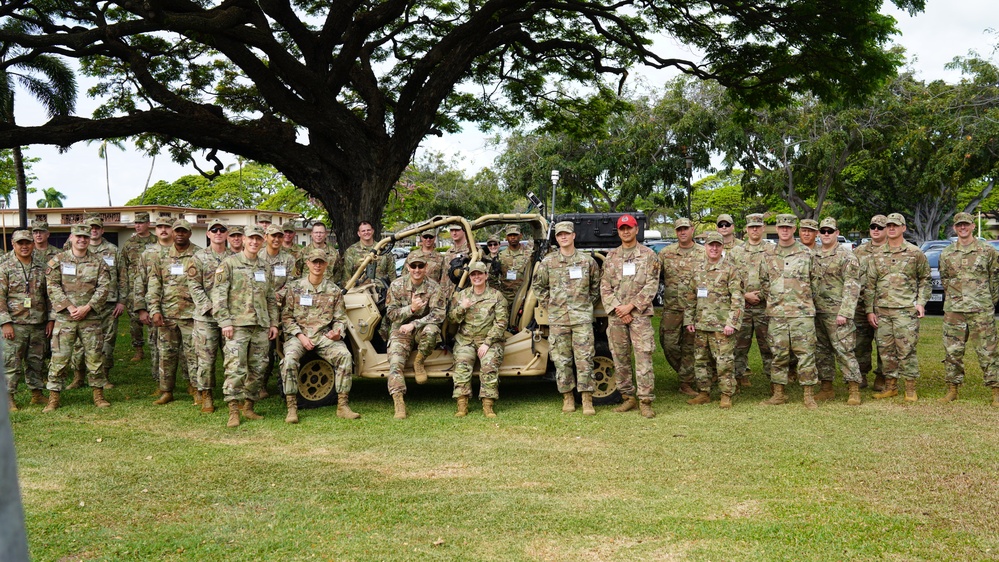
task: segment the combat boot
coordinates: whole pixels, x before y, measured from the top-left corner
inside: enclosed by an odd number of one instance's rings
[[[159,405],[164,405],[169,403],[173,401],[174,397],[172,392],[167,391],[162,393],[156,401],[154,401],[154,404]]]
[[[49,402],[42,411],[43,414],[54,411],[59,408],[59,390],[49,390]]]
[[[141,362],[144,358],[144,352],[142,347],[137,347],[130,361],[133,362]]]
[[[992,398],[991,407],[999,407],[999,387],[992,387]]]
[[[348,393],[338,393],[338,402],[336,414],[338,418],[347,419],[357,419],[361,417],[361,415],[351,410],[348,401]]]
[[[621,413],[630,411],[634,409],[638,406],[638,402],[636,400],[634,395],[625,395],[621,404],[613,410],[614,412]]]
[[[202,391],[201,412],[206,413],[214,413],[215,409],[213,402],[212,389]]]
[[[482,401],[483,413],[486,418],[496,418],[497,416],[493,408],[496,399],[488,398],[483,398]]]
[[[593,405],[592,396],[592,392],[581,392],[582,402],[582,410],[584,415],[595,415],[596,413]]]
[[[752,384],[749,375],[744,375],[737,378],[738,386],[743,388],[747,388],[752,387]]]
[[[457,409],[454,417],[463,417],[467,416],[468,412],[468,396],[460,396],[456,398],[457,404]]]
[[[898,392],[897,379],[893,378],[886,378],[884,385],[884,390],[881,392],[873,394],[873,398],[878,399],[882,399],[897,396]],[[877,383],[875,383],[875,388],[877,387]]]
[[[940,398],[938,402],[944,403],[948,403],[954,401],[958,398],[959,384],[948,384],[948,388],[947,392],[944,397]]]
[[[652,407],[652,400],[647,398],[643,398],[640,403],[640,414],[647,419],[651,419],[655,417],[655,413]]]
[[[885,391],[886,387],[886,377],[882,374],[880,374],[875,376],[872,390],[875,392],[881,392]]]
[[[249,399],[244,401],[242,409],[243,415],[246,419],[251,420],[260,420],[264,417],[254,411],[254,401]]]
[[[814,385],[808,385],[803,387],[803,391],[804,405],[808,410],[816,410],[818,407],[814,395]]]
[[[689,383],[685,382],[680,384],[678,391],[683,394],[693,397],[697,397],[698,393]]]
[[[905,379],[905,390],[904,401],[912,403],[917,402],[918,398],[916,392],[916,383],[915,379]]]
[[[819,401],[823,401],[833,399],[835,396],[835,392],[833,386],[833,381],[829,380],[830,381],[821,381],[821,387],[819,392],[814,395],[814,400]]]
[[[428,379],[424,361],[425,362],[426,357],[421,352],[417,351],[413,363],[415,375],[415,380],[417,384],[424,384]]]
[[[31,389],[31,399],[30,404],[35,405],[41,405],[46,403],[46,400],[41,390],[39,389]]]
[[[571,413],[576,411],[575,401],[574,396],[572,391],[562,393],[563,397],[562,413]]]
[[[688,400],[687,399],[687,403],[691,405],[701,405],[711,403],[710,392],[701,391],[696,397]]]
[[[15,412],[19,410],[15,402],[14,397],[14,393],[9,391],[8,396],[8,402],[9,412]]]
[[[188,381],[187,386],[187,394],[193,396],[197,394],[197,390],[190,381]]]
[[[720,399],[720,403],[719,407],[722,409],[730,409],[732,405],[732,397],[726,394],[722,394]]]
[[[848,385],[849,390],[849,394],[847,402],[847,405],[854,406],[861,404],[860,389],[860,383],[856,382],[849,382]]]
[[[772,397],[761,402],[761,405],[781,405],[786,404],[786,397],[784,393],[784,385],[780,384],[772,384],[773,390]]]
[[[111,403],[105,399],[103,392],[105,392],[103,388],[98,387],[93,389],[93,401],[95,406],[99,408],[107,408],[111,406]]]
[[[286,396],[287,414],[284,422],[291,424],[295,424],[299,423],[297,403],[297,396],[290,394]]]
[[[196,390],[193,396],[193,405],[198,406],[202,405],[203,399],[203,397],[201,391]]]
[[[153,389],[155,390],[148,396],[152,397],[157,398],[161,396],[162,392],[157,388]]]
[[[394,406],[394,419],[407,419],[407,413],[403,395],[400,391],[400,393],[392,394]],[[467,402],[467,396],[466,399]]]
[[[866,375],[861,378],[861,379],[859,383],[859,387],[860,389],[864,389],[868,388],[869,385],[867,376]]]
[[[74,389],[81,388],[84,384],[84,370],[76,370],[74,373],[74,377],[72,381],[66,388],[69,389]]]
[[[230,428],[238,427],[240,424],[240,410],[239,403],[234,400],[229,402],[228,401],[229,413],[229,417],[227,423],[227,427]]]

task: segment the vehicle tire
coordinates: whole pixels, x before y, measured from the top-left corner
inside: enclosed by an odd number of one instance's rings
[[[612,357],[607,343],[603,341],[597,341],[595,348],[593,378],[595,389],[593,395],[593,405],[604,405],[621,403],[622,399],[620,393],[617,389],[614,374],[614,366]]]
[[[337,396],[335,385],[334,369],[330,364],[314,352],[310,351],[302,357],[297,377],[299,390],[298,397],[298,406],[302,409],[311,409],[331,405],[337,403]]]

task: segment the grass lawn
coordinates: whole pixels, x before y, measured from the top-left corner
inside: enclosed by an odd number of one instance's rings
[[[791,403],[777,408],[757,405],[767,394],[757,351],[753,350],[754,386],[736,396],[733,410],[688,406],[676,391],[676,377],[657,350],[657,418],[649,420],[599,407],[597,416],[564,415],[553,382],[502,380],[496,420],[483,419],[476,399],[468,419],[454,419],[449,380],[408,386],[409,420],[394,420],[384,380],[355,380],[351,401],[361,420],[338,420],[332,408],[302,411],[300,425],[286,426],[281,398],[266,398],[257,410],[267,418],[227,431],[225,409],[203,416],[187,399],[164,406],[152,406],[148,361],[130,365],[127,335],[118,339],[116,388],[107,393],[113,408],[98,412],[85,390],[65,391],[62,409],[45,416],[37,405],[12,414],[31,551],[35,560],[709,560],[999,560],[999,493],[994,482],[999,469],[999,410],[992,410],[973,351],[969,355],[967,380],[957,404],[941,405],[935,400],[944,394],[940,317],[928,317],[921,325],[919,403],[907,406],[898,398],[876,403],[865,389],[861,407],[847,407],[845,388],[837,379],[837,399],[810,413],[803,408],[800,388],[791,389]],[[17,401],[26,405],[29,393],[22,388]]]

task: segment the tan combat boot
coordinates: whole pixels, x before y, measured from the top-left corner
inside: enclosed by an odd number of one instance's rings
[[[162,393],[157,386],[149,396],[152,397],[157,398],[161,396]]]
[[[643,398],[640,403],[640,414],[647,419],[651,419],[655,417],[655,413],[652,407],[652,400],[647,398]]]
[[[722,394],[720,399],[720,403],[719,407],[722,409],[730,409],[732,405],[732,397],[726,394]]]
[[[456,398],[457,404],[457,409],[454,417],[466,417],[468,413],[468,396],[460,396]]]
[[[197,390],[190,381],[188,381],[187,386],[187,393],[188,395],[193,396],[197,394]]]
[[[752,387],[752,384],[749,375],[744,375],[737,378],[738,386],[743,388],[747,388]]]
[[[299,419],[297,411],[297,396],[290,394],[286,396],[287,414],[284,422],[291,424],[295,424],[299,423]]]
[[[944,397],[940,398],[938,402],[944,403],[948,403],[954,401],[958,398],[959,385],[955,384],[948,384],[948,388],[947,392]]]
[[[992,398],[991,407],[999,407],[999,387],[992,387]]]
[[[105,399],[103,392],[104,392],[104,388],[93,388],[93,401],[95,406],[99,408],[107,408],[111,406],[111,403]]]
[[[403,395],[400,391],[400,393],[392,394],[394,406],[394,419],[407,419],[407,413]]]
[[[66,388],[69,389],[74,389],[81,388],[84,384],[84,370],[76,370],[74,373],[74,377],[72,381]]]
[[[496,418],[497,416],[493,408],[496,399],[488,398],[483,398],[482,401],[483,413],[485,417],[490,418]]]
[[[814,395],[814,385],[803,386],[803,390],[804,406],[809,410],[816,410],[818,407]]]
[[[917,402],[918,398],[916,392],[916,381],[913,379],[905,379],[905,390],[904,401],[911,403]]]
[[[786,404],[786,397],[784,393],[784,385],[780,384],[772,384],[773,390],[772,397],[761,402],[761,405],[781,405]]]
[[[883,392],[886,388],[886,377],[883,375],[876,375],[874,381],[872,390],[875,392]]]
[[[249,420],[260,420],[264,417],[254,411],[254,401],[249,399],[245,400],[242,408],[243,416],[244,417]]]
[[[428,379],[424,361],[425,362],[426,357],[420,352],[418,350],[414,358],[414,364],[415,380],[417,384],[424,384]]]
[[[821,381],[821,387],[819,392],[814,395],[814,400],[819,401],[824,401],[832,399],[835,397],[835,392],[833,386],[833,381]]]
[[[338,418],[347,419],[357,419],[361,417],[361,415],[351,410],[348,400],[348,393],[338,393],[338,402],[336,414]]]
[[[639,405],[634,395],[625,395],[621,404],[613,410],[614,412],[621,413],[630,411],[634,409]]]
[[[15,402],[14,397],[14,393],[10,392],[8,395],[8,404],[9,412],[15,412],[19,410]]]
[[[60,391],[50,391],[47,404],[43,410],[43,413],[51,412],[59,408],[60,402]]]
[[[684,382],[680,384],[678,391],[683,394],[685,394],[692,397],[696,397],[699,393],[688,383]]]
[[[571,413],[576,411],[575,401],[574,396],[572,391],[562,393],[563,398],[562,413]]]
[[[227,423],[227,428],[234,428],[240,426],[240,410],[239,403],[234,400],[229,402],[228,403],[229,413],[229,417]]]
[[[202,391],[196,390],[193,396],[193,405],[198,406],[202,405],[203,399]]]
[[[156,401],[154,401],[154,404],[159,405],[164,405],[169,403],[174,400],[173,393],[168,391],[162,393]]]
[[[214,413],[215,409],[213,402],[212,389],[202,391],[201,412],[206,413]]]
[[[868,379],[866,375],[863,375],[859,383],[859,388],[861,389],[865,389],[869,387]]]
[[[31,389],[31,398],[30,405],[41,405],[46,403],[46,400],[41,390],[39,389]]]
[[[133,362],[141,362],[144,358],[144,352],[142,347],[137,347],[130,361]]]
[[[686,402],[691,405],[701,405],[711,403],[710,392],[700,391],[696,397],[688,400]]]
[[[592,392],[581,392],[582,402],[582,410],[584,415],[596,415],[595,409],[593,405],[592,396]]]
[[[893,378],[887,378],[885,382],[883,391],[878,393],[873,394],[873,398],[878,399],[882,399],[897,396],[898,394],[898,390],[897,379]],[[877,387],[877,383],[875,383],[875,388]]]
[[[849,390],[849,394],[847,402],[847,405],[854,406],[861,404],[860,387],[860,383],[856,382],[849,382],[848,385]]]

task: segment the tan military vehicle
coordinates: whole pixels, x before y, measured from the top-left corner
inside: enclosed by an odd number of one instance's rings
[[[503,228],[511,224],[520,225],[525,239],[532,249],[531,275],[510,305],[510,325],[505,346],[504,360],[499,373],[501,377],[533,377],[553,379],[554,368],[549,359],[547,316],[530,287],[534,268],[548,250],[548,221],[538,214],[498,214],[485,216],[470,222],[461,217],[437,217],[405,229],[379,241],[345,285],[346,290],[345,301],[349,323],[346,341],[353,354],[354,376],[361,378],[386,378],[388,374],[387,343],[380,329],[384,311],[384,297],[387,286],[386,280],[377,280],[355,287],[361,272],[400,241],[415,237],[428,230],[446,230],[457,223],[465,231],[472,255],[467,259],[456,259],[454,264],[445,264],[459,291],[470,284],[467,279],[467,263],[482,258],[482,249],[475,243],[476,235],[483,239],[490,230]],[[317,407],[337,402],[332,367],[312,352],[303,356],[298,377],[300,407]],[[613,378],[613,366],[606,340],[606,316],[599,308],[595,320],[595,334],[597,341],[594,378],[598,388],[593,397],[598,404],[620,400]],[[424,361],[430,378],[451,378],[454,360],[449,347],[454,330],[446,324],[442,331],[447,334],[444,344]],[[411,358],[405,373],[405,377],[413,377]]]

